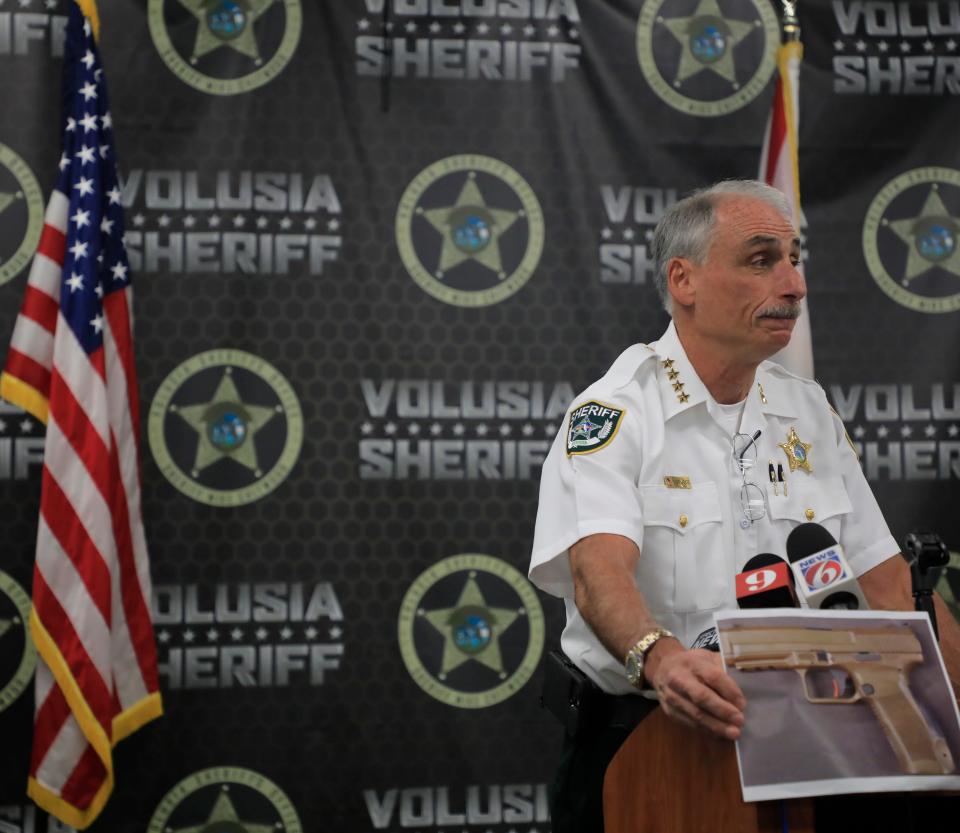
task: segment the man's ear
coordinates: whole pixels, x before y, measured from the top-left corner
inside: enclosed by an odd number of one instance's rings
[[[676,257],[669,261],[667,268],[667,289],[675,304],[685,307],[691,306],[695,300],[695,283],[693,279],[694,264],[686,258]]]

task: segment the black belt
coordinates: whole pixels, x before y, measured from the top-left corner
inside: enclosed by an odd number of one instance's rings
[[[607,727],[620,727],[632,729],[658,705],[657,701],[649,699],[638,694],[614,695],[606,693],[573,664],[560,650],[548,651],[541,704],[558,718],[570,738],[577,738],[588,732]]]
[[[638,694],[613,695],[600,691],[596,706],[597,720],[604,726],[621,726],[627,728],[632,728],[638,724],[654,710],[659,704],[657,700],[650,699]]]

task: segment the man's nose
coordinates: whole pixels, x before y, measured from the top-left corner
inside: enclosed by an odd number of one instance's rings
[[[807,293],[805,278],[799,267],[788,262],[787,267],[787,274],[784,279],[785,281],[782,291],[783,296],[797,302],[803,299]]]

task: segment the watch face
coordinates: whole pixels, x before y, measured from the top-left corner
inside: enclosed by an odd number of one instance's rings
[[[630,683],[635,685],[639,679],[642,666],[638,656],[632,649],[626,659],[625,665],[627,677]]]

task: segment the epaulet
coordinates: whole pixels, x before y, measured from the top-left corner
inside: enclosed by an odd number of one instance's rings
[[[632,379],[640,368],[652,359],[657,357],[656,352],[648,344],[637,343],[624,350],[610,368],[605,376],[606,380],[616,388],[622,387]]]

